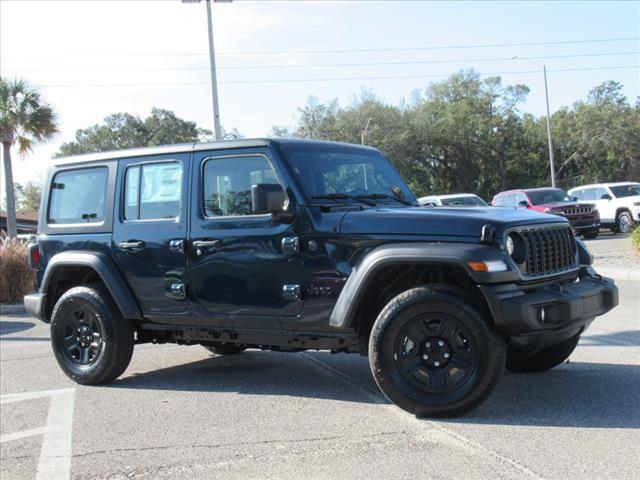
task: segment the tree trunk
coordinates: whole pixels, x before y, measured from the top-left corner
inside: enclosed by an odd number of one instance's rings
[[[15,201],[15,196],[10,152],[11,144],[7,142],[8,143],[3,143],[3,164],[4,168],[6,199],[7,221],[7,233],[9,238],[13,238],[17,236],[16,212]]]

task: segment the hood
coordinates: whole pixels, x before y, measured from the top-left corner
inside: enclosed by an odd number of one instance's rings
[[[427,236],[468,237],[478,238],[484,225],[489,224],[493,225],[499,235],[507,227],[530,224],[555,223],[567,223],[564,218],[520,208],[496,207],[449,208],[443,207],[433,208],[417,207],[395,208],[386,208],[380,207],[360,211],[348,212],[343,218],[341,223],[340,232],[346,234],[415,235]]]

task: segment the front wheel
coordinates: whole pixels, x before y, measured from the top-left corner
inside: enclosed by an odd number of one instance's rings
[[[582,233],[582,236],[586,239],[594,239],[598,237],[599,233],[599,229],[591,229],[593,230],[588,230]]]
[[[616,225],[618,233],[626,234],[630,233],[633,229],[635,224],[632,217],[630,213],[626,211],[622,211],[618,216],[616,220]]]
[[[126,369],[131,359],[134,346],[133,326],[130,322],[123,319],[108,294],[98,289],[89,287],[75,287],[63,294],[57,302],[53,310],[50,330],[52,346],[57,362],[67,376],[79,384],[92,385],[108,383],[120,376]]]
[[[506,369],[514,372],[531,373],[547,371],[561,364],[572,354],[578,343],[580,335],[576,336],[555,345],[530,356],[521,356],[516,352],[507,352]]]
[[[491,330],[482,317],[460,290],[443,285],[417,287],[406,291],[391,300],[381,312],[374,324],[369,343],[369,358],[373,375],[379,387],[390,400],[404,410],[419,416],[445,417],[462,414],[475,408],[487,398],[498,382],[504,369],[505,355],[505,345],[503,339]]]

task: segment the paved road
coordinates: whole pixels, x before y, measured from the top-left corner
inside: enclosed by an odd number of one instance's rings
[[[506,373],[490,400],[467,417],[445,421],[419,420],[388,403],[379,393],[371,377],[366,359],[355,355],[319,353],[292,354],[251,351],[232,357],[215,357],[200,347],[137,346],[131,366],[120,380],[107,387],[77,387],[59,371],[49,347],[47,326],[25,316],[4,316],[0,323],[1,479],[59,478],[95,479],[147,478],[152,479],[231,478],[481,478],[532,479],[640,478],[640,319],[640,283],[619,282],[622,302],[619,308],[597,321],[583,338],[569,362],[546,374],[519,375]]]

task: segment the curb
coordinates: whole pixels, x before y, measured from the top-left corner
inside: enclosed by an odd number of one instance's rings
[[[595,266],[595,271],[599,274],[603,276],[613,278],[614,280],[635,281],[640,282],[640,270],[634,269],[622,269],[606,267],[601,267]]]
[[[0,304],[0,315],[9,315],[14,314],[25,313],[24,304]]]

